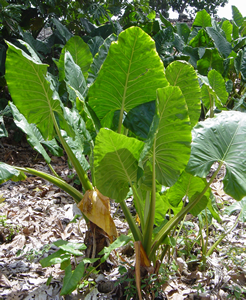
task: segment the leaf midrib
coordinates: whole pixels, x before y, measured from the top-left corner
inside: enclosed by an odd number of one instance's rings
[[[118,131],[120,134],[121,130],[122,121],[125,105],[126,96],[128,85],[128,83],[130,72],[132,62],[133,54],[134,52],[137,39],[137,35],[136,34],[134,44],[131,50],[131,56],[129,62],[128,71],[127,71],[125,83],[124,88],[122,99],[122,104],[120,114],[119,120]]]

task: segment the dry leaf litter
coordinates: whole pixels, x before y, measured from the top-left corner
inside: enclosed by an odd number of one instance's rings
[[[66,297],[58,295],[61,289],[64,272],[56,265],[45,268],[41,267],[39,260],[51,254],[58,249],[51,243],[60,239],[83,244],[86,230],[86,225],[83,219],[75,223],[69,223],[80,212],[72,198],[55,186],[42,179],[29,175],[25,181],[17,182],[8,181],[0,186],[0,199],[5,199],[0,205],[0,246],[0,299],[32,299],[41,300],[52,299],[56,300],[65,299],[119,299],[119,295],[115,294],[114,284],[120,277],[117,265],[123,261],[134,266],[134,255],[131,247],[127,246],[118,251],[119,257],[113,252],[111,258],[113,267],[110,271],[95,275],[93,279],[96,285],[82,294],[76,291]],[[197,262],[187,261],[176,250],[171,257],[176,267],[174,271],[167,273],[167,281],[159,287],[159,296],[154,299],[170,299],[174,300],[191,299],[246,299],[246,223],[239,222],[235,228],[222,242],[208,260],[206,271],[199,271]],[[0,146],[0,160],[10,164],[31,167],[42,171],[49,172],[48,168],[39,155],[23,142],[21,146],[15,146],[5,143]],[[233,225],[239,212],[229,216],[223,216],[220,224],[216,221],[210,226],[209,239],[209,246],[213,244],[218,236]],[[221,170],[212,186],[212,189],[218,205],[223,207],[224,203],[230,204],[236,202],[223,192],[222,180],[225,170]],[[52,157],[52,165],[57,173],[69,182],[71,172],[64,157]],[[116,204],[112,202],[111,209],[118,232],[124,234],[128,234],[128,227],[121,212]],[[198,235],[198,226],[195,222],[196,218],[192,218],[194,229],[190,236],[184,231],[190,241]],[[108,293],[99,293],[101,284]],[[46,285],[48,277],[52,276],[51,284]],[[132,205],[130,198],[127,204]],[[203,232],[205,238],[207,233]]]

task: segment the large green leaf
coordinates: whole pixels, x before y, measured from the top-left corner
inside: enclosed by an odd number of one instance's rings
[[[211,39],[208,34],[204,28],[201,28],[196,35],[189,41],[189,45],[193,47],[213,47],[213,43]]]
[[[183,49],[185,45],[185,44],[182,38],[176,33],[174,33],[174,38],[173,45],[176,50],[181,53],[182,53]]]
[[[31,46],[34,50],[36,54],[37,55],[42,59],[44,58],[43,55],[40,54],[40,52],[46,55],[51,52],[51,50],[47,45],[46,43],[39,40],[40,39],[35,39],[31,33],[29,32],[23,32],[23,38],[25,42]]]
[[[13,167],[9,165],[2,162],[0,162],[0,184],[1,184],[11,179],[11,180],[15,181],[24,180],[26,177],[24,173],[17,170]]]
[[[166,186],[172,186],[176,181],[184,169],[189,159],[191,138],[191,129],[186,102],[184,97],[179,87],[174,87],[170,86],[157,90],[157,96],[159,104],[158,108],[160,117],[157,132],[154,141],[156,172],[156,179],[162,184]],[[153,151],[150,151],[149,156],[151,162],[152,159]]]
[[[60,295],[65,295],[69,294],[74,290],[75,290],[77,285],[81,280],[84,274],[84,269],[85,269],[83,260],[76,266],[76,267],[74,271],[72,271],[72,267],[70,263],[69,266],[66,267],[65,272],[65,276],[63,282],[63,286],[61,290]]]
[[[61,249],[58,250],[47,257],[44,258],[40,260],[40,265],[41,263],[42,267],[47,267],[51,266],[55,264],[62,263],[65,261],[70,260],[71,254]]]
[[[107,56],[109,49],[110,46],[112,42],[117,40],[118,37],[114,34],[112,34],[106,39],[99,49],[98,54],[95,55],[95,56],[88,72],[88,78],[87,80],[89,84],[92,84],[95,80],[96,79],[101,67]]]
[[[151,101],[140,105],[134,108],[129,112],[125,118],[123,123],[125,127],[126,128],[130,129],[135,135],[143,139],[147,139],[148,135],[153,118],[155,114],[155,101]]]
[[[242,15],[236,6],[232,5],[232,13],[233,19],[236,24],[238,27],[242,26],[244,19]]]
[[[198,49],[200,48],[194,48],[190,46],[185,46],[183,49],[183,54],[188,55],[190,57],[189,62],[194,68],[197,68],[197,61],[201,58],[199,57],[199,53]]]
[[[78,36],[73,36],[75,37],[70,38],[68,42],[65,45],[62,50],[59,61],[59,76],[61,81],[65,78],[64,67],[64,58],[66,51],[70,52],[71,56],[72,56],[74,61],[80,68],[85,78],[88,76],[88,71],[92,62],[93,58],[89,47],[83,40],[83,39]]]
[[[73,107],[77,107],[78,110],[87,124],[88,128],[94,128],[91,130],[98,128],[96,121],[94,117],[95,113],[90,111],[88,104],[85,100],[88,90],[84,76],[80,68],[74,61],[70,53],[66,51],[65,56],[65,80],[70,101],[72,102]],[[75,136],[77,131],[75,129]],[[88,125],[88,121],[89,123],[91,125]]]
[[[105,24],[95,28],[90,34],[90,36],[95,37],[99,37],[103,39],[105,39],[114,32],[117,34],[121,31],[121,28],[118,27],[119,23],[118,24],[111,22],[111,24]],[[105,23],[107,19],[108,22],[108,19],[105,18],[105,22],[102,23]],[[96,17],[95,19],[97,19]]]
[[[69,94],[69,98],[73,105],[77,104],[76,103],[76,93],[74,90],[78,91],[84,100],[86,96],[87,91],[87,87],[85,79],[82,71],[80,67],[75,63],[73,58],[70,52],[66,52],[64,56],[65,79],[67,85],[67,89]]]
[[[233,23],[233,39],[235,40],[240,38],[239,32],[239,28],[235,23],[234,21]]]
[[[24,132],[27,134],[27,140],[31,146],[43,156],[47,163],[50,163],[50,159],[47,153],[43,147],[44,144],[52,154],[53,155],[58,156],[62,156],[63,154],[63,150],[57,143],[55,139],[45,141],[43,137],[38,129],[35,124],[29,124],[23,115],[19,113],[18,109],[16,107],[13,103],[10,103],[10,105],[14,119],[15,124]]]
[[[144,143],[136,139],[125,136],[106,129],[101,129],[98,135],[97,134],[94,150],[94,162],[96,186],[100,191],[104,195],[119,201],[123,200],[126,196],[129,190],[129,184],[136,183],[137,179],[138,160],[142,149],[144,145]]]
[[[66,131],[61,130],[61,133],[63,137],[66,141],[69,147],[72,151],[83,168],[84,170],[88,170],[90,166],[89,165],[88,161],[86,160],[85,155],[90,153],[90,143],[92,139],[89,133],[86,128],[85,122],[84,121],[81,117],[76,109],[73,109],[65,108],[67,119],[75,134],[73,138],[69,136]]]
[[[224,213],[225,214],[230,215],[234,213],[238,213],[239,210],[241,213],[239,219],[240,221],[245,222],[246,222],[246,197],[244,197],[240,202],[236,202],[231,205],[230,206],[225,208]]]
[[[223,59],[216,48],[212,49],[208,49],[207,47],[203,56],[200,60],[197,61],[197,65],[198,71],[201,75],[207,75],[208,71],[209,71],[212,69],[214,69],[223,74],[224,70],[223,61]]]
[[[221,162],[225,164],[226,168],[226,174],[223,181],[224,185],[224,191],[238,201],[246,195],[246,114],[244,113],[231,111],[226,113],[225,111],[212,119],[208,119],[204,122],[200,122],[193,130],[193,138],[190,161],[189,162],[186,171],[196,176],[205,178],[209,172],[211,167],[214,162]]]
[[[36,133],[33,129],[31,125],[27,122],[26,118],[21,114],[13,103],[9,102],[9,104],[11,108],[14,119],[15,124],[25,133],[27,134],[27,140],[32,147],[42,155],[47,163],[49,164],[51,160],[47,153],[40,142],[41,141],[37,138]]]
[[[88,45],[93,56],[93,57],[97,54],[100,47],[104,42],[104,39],[103,38],[99,36],[96,36],[92,38],[88,41]]]
[[[182,38],[185,43],[189,42],[188,41],[189,36],[190,34],[190,30],[189,26],[185,23],[178,23],[176,24],[177,30],[178,35]]]
[[[73,34],[59,21],[55,18],[53,18],[53,22],[56,28],[56,33],[59,37],[64,43],[65,44],[72,36],[73,38]]]
[[[232,50],[232,46],[231,45],[222,34],[215,29],[211,27],[207,27],[206,30],[207,31],[209,35],[212,39],[213,40],[216,47],[224,58],[227,58],[230,54]]]
[[[219,100],[215,92],[208,83],[203,83],[201,90],[202,100],[202,102],[206,108],[211,110],[212,111],[214,111],[215,107],[221,108],[222,107],[222,103]],[[211,116],[213,113],[211,111]]]
[[[172,86],[178,86],[181,90],[185,98],[186,103],[188,107],[188,111],[192,127],[198,122],[200,114],[201,103],[200,102],[200,88],[196,72],[192,66],[186,62],[177,61],[172,63],[167,67],[166,72],[166,77],[169,82]]]
[[[84,254],[81,251],[86,249],[87,247],[82,243],[78,243],[70,242],[63,240],[59,240],[55,242],[54,241],[54,245],[58,247],[64,251],[74,255],[76,256],[80,256]]]
[[[107,58],[104,62],[96,80],[89,90],[89,104],[96,113],[100,120],[105,119],[110,115],[110,119],[113,119],[113,115],[115,111],[120,110],[120,119],[123,115],[124,111],[127,112],[133,108],[143,103],[155,100],[157,88],[167,86],[168,84],[165,78],[163,65],[157,54],[154,41],[144,31],[137,27],[131,27],[120,33],[118,41],[111,44]]]
[[[238,38],[233,41],[234,43],[233,51],[237,52],[242,51],[243,47],[244,48],[246,44],[246,37],[240,37]]]
[[[244,19],[243,23],[240,29],[240,32],[243,37],[245,37],[246,33],[246,20]]]
[[[52,139],[55,133],[52,118],[52,113],[55,112],[60,116],[64,116],[58,99],[54,100],[52,98],[53,92],[50,88],[50,85],[45,77],[47,72],[47,65],[38,63],[35,61],[23,51],[12,44],[8,43],[8,48],[6,62],[6,80],[14,103],[22,114],[23,114],[29,123],[35,123],[43,135],[44,139]]]
[[[236,58],[234,60],[234,67],[237,74],[238,75],[239,75],[240,71],[243,58],[243,55],[244,53],[242,49],[240,49],[237,54]]]
[[[156,197],[155,214],[155,225],[157,226],[161,226],[165,220],[166,219],[166,215],[168,212],[168,210],[173,211],[174,215],[175,215],[182,209],[183,205],[182,201],[177,207],[171,205],[169,201],[168,200],[168,196],[167,198],[168,193],[160,194],[161,193],[156,193]]]
[[[172,206],[177,207],[180,203],[184,197],[187,197],[191,202],[196,193],[201,193],[205,187],[207,183],[206,179],[195,177],[190,174],[189,174],[184,171],[177,181],[167,192],[167,196],[168,200]],[[210,189],[208,189],[205,194],[205,197],[200,200],[191,211],[192,214],[195,215],[199,214],[206,206],[209,200],[210,194]]]
[[[174,33],[176,29],[175,28],[169,20],[167,20],[160,12],[160,19],[165,26],[165,27],[170,28],[171,28]]]
[[[170,27],[166,28],[163,28],[165,29],[159,31],[154,37],[154,38],[156,45],[156,49],[159,54],[160,55],[164,55],[167,53],[173,53],[174,35],[173,29]]]
[[[226,90],[226,86],[223,78],[221,74],[215,70],[211,70],[208,74],[208,77],[202,76],[200,76],[200,79],[203,85],[201,90],[202,92],[202,101],[206,108],[214,110],[215,107],[222,109],[226,103],[228,98],[228,94]]]
[[[229,20],[225,20],[222,25],[222,28],[225,33],[227,41],[230,42],[232,41],[232,38],[233,26]]]
[[[212,26],[211,21],[211,17],[204,8],[202,11],[197,12],[195,19],[192,25],[194,27],[196,26],[206,28],[204,27]]]
[[[225,82],[222,76],[219,72],[215,70],[211,70],[208,74],[208,79],[211,87],[215,92],[220,101],[224,104],[226,103],[228,98],[228,94],[226,90]]]

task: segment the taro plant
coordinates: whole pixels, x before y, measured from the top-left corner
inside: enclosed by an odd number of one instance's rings
[[[141,299],[140,276],[140,266],[145,267],[148,272],[153,267],[158,273],[158,260],[164,258],[166,246],[162,252],[160,245],[172,244],[171,233],[188,212],[197,215],[208,205],[210,196],[210,186],[222,166],[226,165],[226,175],[224,179],[224,191],[239,201],[246,195],[245,172],[246,115],[241,112],[223,112],[203,122],[199,122],[201,99],[201,92],[197,74],[192,65],[184,61],[175,61],[165,69],[156,49],[154,40],[139,27],[130,27],[119,34],[117,41],[114,36],[109,37],[100,48],[98,54],[93,58],[86,43],[74,36],[68,43],[59,61],[60,79],[65,81],[71,104],[69,108],[63,106],[56,88],[59,84],[47,71],[47,65],[42,64],[29,47],[32,57],[8,42],[6,66],[6,79],[14,104],[10,104],[16,123],[27,135],[29,143],[43,155],[53,174],[48,174],[34,169],[8,165],[0,162],[0,174],[1,182],[11,179],[16,180],[25,178],[24,172],[39,176],[57,185],[73,197],[86,218],[103,229],[112,241],[116,238],[117,234],[109,209],[109,198],[119,202],[133,235],[136,254],[136,277],[138,294]],[[50,164],[51,160],[44,147],[48,147],[52,152],[59,150],[57,142],[63,147],[83,187],[83,194],[57,176]],[[126,204],[125,200],[129,192],[133,193],[134,202],[140,221],[140,229]],[[208,183],[205,178],[214,162],[219,162],[218,167]],[[166,214],[171,208],[175,215],[166,221]],[[88,177],[87,170],[91,170],[91,181]]]
[[[87,264],[99,259],[97,258],[93,259],[83,258],[77,263],[77,258],[82,257],[83,253],[82,251],[86,249],[86,245],[79,243],[73,243],[62,240],[55,241],[53,244],[59,248],[56,252],[40,260],[40,262],[43,267],[47,267],[56,264],[60,264],[62,270],[65,270],[65,274],[63,282],[64,282],[62,289],[60,293],[61,295],[65,295],[69,294],[76,289],[78,283],[84,275],[86,263]],[[71,260],[73,257],[76,268],[72,270]]]

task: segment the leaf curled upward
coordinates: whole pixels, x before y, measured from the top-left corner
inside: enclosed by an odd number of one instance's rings
[[[95,224],[106,232],[111,242],[117,237],[117,231],[113,220],[110,214],[110,205],[109,198],[102,195],[96,188],[92,190],[87,190],[83,198],[79,203],[77,206],[90,221]]]

